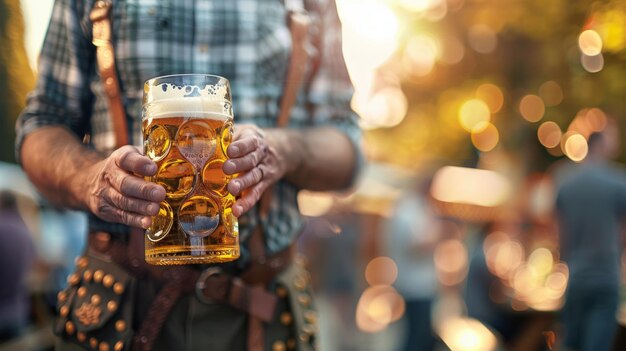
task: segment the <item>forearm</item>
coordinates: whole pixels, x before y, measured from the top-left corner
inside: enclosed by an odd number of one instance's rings
[[[287,129],[272,129],[266,130],[270,137],[271,143],[284,157],[287,167],[286,180],[303,189],[318,191],[342,190],[352,185],[357,166],[357,153],[353,144],[348,137],[337,129],[327,127],[325,128],[313,128],[301,130]]]
[[[80,195],[85,193],[85,182],[80,181],[81,171],[104,158],[98,153],[85,147],[73,133],[63,127],[51,126],[39,129],[26,137],[22,145],[21,154],[22,166],[32,182],[45,197],[56,205],[77,209],[86,209],[86,205]]]

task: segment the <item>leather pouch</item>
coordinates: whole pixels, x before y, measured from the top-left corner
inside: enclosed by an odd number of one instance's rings
[[[89,350],[113,350],[117,351],[130,349],[133,335],[132,325],[135,280],[129,273],[116,264],[89,251],[86,256],[78,258],[76,272],[68,277],[68,287],[59,293],[57,305],[58,314],[54,327],[54,332],[65,340],[77,344]]]

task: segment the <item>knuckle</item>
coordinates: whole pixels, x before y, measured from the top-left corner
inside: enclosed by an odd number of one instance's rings
[[[259,168],[258,167],[254,169],[254,175],[256,182],[260,182],[263,177],[263,171]]]

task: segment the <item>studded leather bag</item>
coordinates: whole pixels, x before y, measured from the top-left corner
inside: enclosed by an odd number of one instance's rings
[[[77,260],[77,269],[68,279],[68,288],[58,293],[57,306],[59,313],[54,326],[54,333],[87,349],[120,351],[128,348],[132,341],[133,335],[133,304],[135,285],[135,279],[119,266],[104,259],[93,253],[89,253]]]

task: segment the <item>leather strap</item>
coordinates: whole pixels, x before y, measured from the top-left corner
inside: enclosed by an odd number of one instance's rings
[[[96,48],[96,53],[98,68],[104,87],[105,92],[108,98],[109,110],[114,132],[116,149],[129,143],[128,129],[125,110],[121,100],[120,87],[115,62],[115,57],[114,50],[111,39],[112,33],[112,25],[110,13],[112,6],[111,0],[97,0],[90,14],[90,19],[93,24],[92,41]]]

